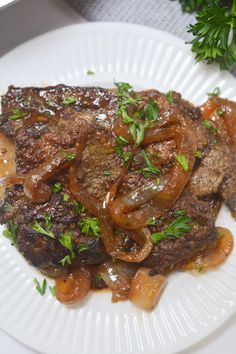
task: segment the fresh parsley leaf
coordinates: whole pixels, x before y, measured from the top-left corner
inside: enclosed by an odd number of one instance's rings
[[[40,225],[38,221],[35,221],[33,226],[33,230],[38,233],[41,234],[42,234],[51,238],[55,239],[55,235],[54,234],[51,230],[45,229]]]
[[[190,231],[191,229],[190,223],[193,221],[187,216],[185,211],[181,211],[180,215],[171,223],[167,226],[160,232],[153,233],[151,237],[154,244],[155,244],[170,237],[174,238],[178,238],[182,236],[184,234]]]
[[[129,141],[124,138],[125,137],[119,136],[116,138],[117,145],[121,147],[125,146],[129,144]]]
[[[71,96],[65,96],[63,102],[62,102],[64,106],[68,106],[72,104],[76,103],[76,98]]]
[[[188,31],[195,37],[190,43],[192,46],[192,50],[195,54],[196,61],[203,61],[209,64],[214,62],[220,65],[220,69],[229,69],[236,61],[236,1],[233,0],[231,9],[222,5],[220,1],[212,1],[210,5],[205,7],[196,14],[196,23],[189,26]]]
[[[43,281],[41,286],[39,282],[35,277],[34,280],[33,280],[36,286],[35,289],[36,287],[36,289],[40,294],[42,297],[45,293],[47,284],[47,282],[45,278]]]
[[[132,157],[132,152],[130,151],[124,151],[120,146],[116,146],[115,149],[116,153],[120,156],[121,156],[123,160],[121,164],[122,165],[126,164]]]
[[[95,75],[95,72],[92,70],[87,70],[87,73],[86,74],[90,76]]]
[[[45,216],[45,223],[46,229],[50,229],[52,225],[51,219],[52,221],[52,216],[48,213],[46,213]]]
[[[201,158],[201,151],[197,150],[195,152],[195,157],[197,158]]]
[[[82,232],[88,235],[99,237],[100,237],[100,228],[98,220],[96,217],[89,217],[80,220],[79,224],[81,228]]]
[[[207,120],[206,119],[202,121],[202,123],[205,128],[210,130],[214,135],[217,134],[217,130],[218,132],[217,128],[214,128],[211,123]]]
[[[176,159],[179,163],[184,171],[185,172],[187,172],[189,169],[189,164],[188,160],[186,156],[182,154],[176,154],[175,157]]]
[[[29,114],[25,112],[24,112],[17,108],[15,109],[13,109],[11,114],[7,117],[11,120],[16,120],[24,118]]]
[[[65,157],[67,161],[73,161],[76,157],[76,153],[72,151],[66,150],[62,150],[62,153],[64,157]]]
[[[96,273],[95,275],[95,279],[98,281],[101,281],[102,279],[102,277],[100,273]]]
[[[141,169],[140,168],[140,173],[145,174],[160,174],[160,169],[156,167],[153,163],[148,157],[145,151],[143,150],[141,150],[141,154],[146,164],[146,167]]]
[[[181,2],[182,10],[183,12],[187,12],[189,13],[201,10],[202,9],[206,6],[211,4],[212,0],[179,0],[180,4]]]
[[[84,252],[88,250],[89,250],[89,246],[85,244],[79,244],[78,247],[80,253]]]
[[[71,254],[71,258],[74,258],[75,256],[73,249],[73,244],[72,237],[73,235],[71,231],[68,231],[60,235],[60,237],[59,241],[61,244],[63,246],[69,250]]]
[[[147,223],[147,225],[153,226],[156,225],[157,221],[154,217],[153,217],[149,219]]]
[[[111,175],[111,171],[107,170],[106,169],[103,173],[104,176],[110,176]]]
[[[171,90],[166,93],[166,97],[169,103],[172,104],[174,101],[173,95],[173,91]]]
[[[84,212],[86,209],[83,205],[76,200],[74,199],[72,202],[72,203],[74,206],[77,212],[80,213]]]
[[[70,255],[67,255],[64,257],[59,261],[62,265],[63,266],[67,265],[66,264],[66,263],[70,265],[72,264],[71,258]]]
[[[159,108],[157,104],[152,97],[151,99],[150,97],[147,107],[145,109],[145,113],[147,117],[147,119],[151,122],[156,122],[158,120]]]
[[[54,183],[52,187],[52,191],[53,193],[57,193],[61,191],[63,187],[61,183],[59,182],[55,182],[57,183]]]
[[[210,92],[206,94],[210,97],[217,96],[219,96],[221,93],[221,91],[219,87],[217,87],[212,91],[214,92]]]
[[[216,109],[218,110],[216,111],[219,116],[223,116],[225,113],[225,111],[219,108],[220,109]]]
[[[69,197],[69,195],[68,194],[64,194],[63,197],[63,201],[66,202],[68,201]]]
[[[55,285],[51,286],[49,284],[49,289],[53,297],[55,297]]]
[[[126,93],[131,91],[133,88],[129,83],[121,82],[116,82],[114,83],[118,90],[120,94],[122,93]]]
[[[11,242],[11,245],[16,245],[17,241],[17,231],[18,225],[12,221],[9,221],[7,225],[7,230],[6,228],[3,232],[3,235],[8,238]]]

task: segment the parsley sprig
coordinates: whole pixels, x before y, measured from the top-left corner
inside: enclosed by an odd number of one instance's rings
[[[167,226],[160,232],[153,233],[151,237],[154,244],[156,244],[161,241],[169,238],[170,237],[174,238],[178,238],[182,236],[183,234],[188,233],[191,229],[190,223],[192,222],[192,219],[187,216],[187,214],[185,210],[179,210],[175,212],[175,214],[177,218]]]
[[[229,69],[236,61],[236,0],[233,0],[231,9],[222,5],[222,1],[216,0],[212,0],[208,6],[204,2],[204,7],[196,14],[196,23],[189,26],[188,32],[191,32],[195,38],[190,42],[192,46],[192,50],[195,54],[196,61],[205,61],[207,64],[218,63],[221,69]]]

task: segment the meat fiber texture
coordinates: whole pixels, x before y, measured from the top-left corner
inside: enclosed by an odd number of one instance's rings
[[[28,173],[62,149],[74,147],[80,137],[81,119],[86,119],[90,127],[89,134],[77,178],[80,180],[81,184],[93,197],[102,202],[120,173],[122,158],[115,152],[116,142],[112,129],[117,108],[117,91],[94,87],[71,87],[60,85],[54,87],[40,88],[16,88],[12,86],[2,98],[2,114],[0,118],[0,130],[13,140],[16,148],[16,170],[18,174],[23,175]],[[211,200],[217,195],[227,201],[232,194],[227,186],[232,185],[235,193],[235,175],[231,169],[232,156],[224,161],[227,166],[215,182],[215,170],[205,171],[210,163],[215,164],[216,160],[212,159],[212,150],[217,156],[221,164],[221,149],[227,149],[227,145],[222,147],[212,145],[208,131],[202,126],[200,110],[181,98],[180,94],[174,93],[174,104],[170,106],[164,95],[155,90],[148,90],[139,93],[146,103],[151,96],[159,103],[160,115],[181,114],[191,121],[196,130],[198,149],[204,152],[203,158],[196,158],[193,176],[181,197],[155,226],[150,226],[151,232],[158,232],[175,219],[175,210],[184,209],[194,222],[194,226],[190,231],[177,239],[171,238],[159,242],[143,264],[153,269],[154,272],[159,273],[171,268],[183,260],[193,257],[197,253],[216,238]],[[73,197],[69,192],[67,169],[48,182],[52,185],[56,182],[61,182],[62,190],[53,194],[46,203],[34,204],[25,196],[22,186],[17,184],[7,188],[5,192],[5,197],[0,206],[0,222],[4,224],[10,221],[17,223],[17,246],[28,262],[42,270],[50,267],[63,268],[60,261],[69,251],[59,243],[59,236],[69,230],[71,231],[75,255],[74,264],[100,264],[109,257],[103,246],[102,237],[88,236],[82,232],[79,221],[86,217],[94,217],[87,211],[79,212]],[[150,175],[144,176],[136,172],[145,165],[138,150],[131,166],[118,192],[121,196],[140,186],[145,182],[152,179]],[[165,171],[171,170],[175,148],[172,141],[152,144],[145,149],[154,162],[157,151],[161,168]],[[56,238],[51,239],[34,231],[33,225],[36,220],[45,227],[45,214],[51,215],[52,230]],[[16,108],[28,112],[24,118],[13,121],[8,118]],[[76,104],[66,106],[62,103],[69,96],[76,97]],[[133,241],[126,236],[126,249],[132,246]],[[79,252],[77,247],[82,244],[87,246],[85,252]],[[210,189],[208,180],[214,180]],[[109,176],[104,175],[104,171],[110,171]],[[65,200],[64,195],[68,196]]]

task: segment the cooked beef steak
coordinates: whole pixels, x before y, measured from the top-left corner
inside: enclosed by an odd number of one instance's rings
[[[112,131],[117,103],[116,91],[89,87],[83,88],[60,85],[55,87],[41,88],[16,88],[11,86],[2,101],[2,114],[0,118],[0,129],[13,139],[16,146],[16,167],[18,174],[25,175],[62,149],[72,148],[81,138],[81,128],[85,121],[89,128],[86,146],[76,175],[82,187],[101,204],[122,170],[122,158],[116,152],[116,139]],[[18,224],[17,239],[19,250],[31,264],[43,268],[53,265],[59,268],[61,259],[69,253],[59,242],[60,234],[71,231],[75,255],[74,263],[98,264],[108,257],[100,238],[84,235],[77,223],[83,218],[93,216],[87,212],[78,213],[69,192],[67,171],[63,171],[62,176],[57,176],[48,182],[52,185],[58,179],[63,185],[62,191],[53,194],[46,203],[34,204],[24,195],[22,186],[16,185],[7,189],[0,210],[0,223],[12,221]],[[161,272],[172,267],[179,262],[194,255],[215,238],[214,219],[208,204],[185,193],[155,226],[150,227],[152,232],[158,232],[172,221],[176,210],[184,208],[193,220],[193,226],[190,232],[177,239],[164,240],[157,244],[148,258],[144,261],[145,265],[153,268],[155,272]],[[210,143],[210,133],[202,126],[200,110],[183,100],[179,94],[174,93],[174,104],[169,103],[165,95],[155,90],[139,92],[144,106],[151,97],[158,103],[160,116],[164,119],[168,117],[183,116],[194,125],[197,135],[198,150],[205,151]],[[154,179],[152,174],[142,175],[139,170],[146,166],[140,151],[136,149],[132,163],[117,194],[122,195]],[[175,141],[166,141],[147,146],[146,151],[153,162],[161,168],[163,173],[169,172],[175,159]],[[51,215],[51,230],[56,238],[52,239],[33,230],[35,220],[45,227],[45,215]],[[222,196],[228,201],[231,195],[227,196],[227,181],[225,172],[216,188],[218,192],[220,182]],[[204,161],[196,161],[196,171],[190,185],[194,190],[194,194],[198,196],[195,180],[199,170],[204,167]],[[22,119],[12,120],[8,118],[20,112],[24,112]],[[77,248],[81,244],[86,245],[89,249],[80,253]],[[133,241],[126,242],[126,247],[132,247]],[[68,194],[69,199],[64,201],[63,194]]]

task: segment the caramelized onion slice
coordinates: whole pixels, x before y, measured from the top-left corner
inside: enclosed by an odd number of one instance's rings
[[[136,273],[132,283],[131,288],[129,294],[129,300],[138,307],[142,309],[147,311],[151,311],[155,306],[160,297],[166,281],[166,278],[160,274],[152,276],[149,275],[151,269],[145,268],[140,268]]]
[[[57,278],[55,284],[55,291],[57,300],[65,304],[72,304],[80,302],[86,297],[90,289],[91,285],[91,274],[87,269],[83,268],[79,268],[74,270],[70,273],[68,275],[64,275]]]
[[[138,228],[142,228],[146,226],[147,222],[150,217],[159,217],[168,209],[169,209],[179,196],[188,182],[195,160],[195,154],[197,143],[195,130],[191,123],[182,117],[179,117],[180,126],[158,129],[158,134],[155,128],[152,133],[146,133],[144,138],[143,143],[147,144],[152,143],[159,142],[172,137],[176,144],[177,149],[176,153],[184,155],[188,162],[189,168],[185,172],[179,162],[175,161],[174,166],[170,174],[164,177],[158,186],[155,181],[145,184],[139,188],[128,193],[124,196],[119,197],[109,204],[109,209],[112,220],[119,226],[125,229],[133,230]],[[143,206],[153,200],[154,207],[150,211],[150,206],[141,208]]]
[[[115,302],[125,300],[128,298],[128,294],[130,289],[131,283],[136,271],[136,269],[133,265],[122,262],[116,260],[115,262],[110,261],[105,263],[98,268],[99,273],[100,273],[102,278],[108,287],[112,292],[112,302]]]
[[[50,186],[45,183],[57,173],[69,165],[70,161],[67,156],[71,156],[76,155],[76,148],[66,150],[62,150],[52,157],[47,161],[41,164],[30,172],[25,179],[24,186],[24,193],[31,201],[35,203],[39,203],[46,202],[50,197],[52,192]]]
[[[181,269],[186,270],[193,270],[204,271],[211,268],[214,268],[224,263],[227,258],[231,253],[233,248],[234,243],[232,233],[228,229],[221,227],[217,227],[217,239],[214,245],[208,246],[202,251],[197,254],[192,260],[188,261],[180,266]]]

